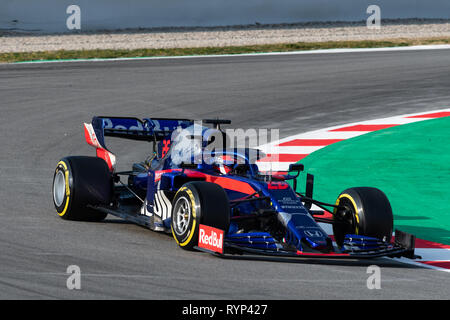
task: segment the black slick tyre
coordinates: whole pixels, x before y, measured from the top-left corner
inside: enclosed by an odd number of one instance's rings
[[[88,205],[106,205],[112,203],[113,187],[112,176],[106,163],[103,159],[95,157],[79,156],[72,156],[61,159],[57,165],[54,175],[53,182],[53,202],[57,212],[60,217],[67,220],[88,221],[102,221],[108,214],[100,212],[88,207]]]
[[[346,209],[334,209],[334,216],[335,222],[333,225],[333,231],[337,245],[342,248],[345,235],[350,234],[362,235],[379,239],[386,242],[390,242],[393,229],[393,215],[391,206],[389,201],[385,194],[380,190],[376,188],[366,187],[357,187],[344,190],[339,196],[335,204]]]

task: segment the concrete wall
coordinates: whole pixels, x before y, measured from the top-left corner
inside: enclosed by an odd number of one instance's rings
[[[66,20],[70,15],[66,13],[67,7],[72,4],[77,5],[81,8],[81,30],[89,30],[162,27],[175,26],[207,26],[232,25],[262,23],[287,23],[317,21],[355,21],[366,20],[369,15],[366,12],[368,5],[380,5],[382,19],[401,18],[439,18],[450,19],[450,0],[0,0],[0,29],[26,30],[40,32],[73,32],[66,27]]]

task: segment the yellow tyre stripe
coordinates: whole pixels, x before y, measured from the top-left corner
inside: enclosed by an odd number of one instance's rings
[[[177,238],[176,237],[175,233],[173,229],[173,223],[171,223],[171,229],[173,237],[178,245],[179,245],[179,242]],[[183,187],[179,189],[176,193],[174,197],[174,199],[177,197],[178,193],[186,189],[186,187]],[[173,217],[170,218],[173,219]]]
[[[176,198],[179,192],[184,191],[188,194],[191,201],[191,205],[192,205],[191,209],[193,218],[193,222],[191,230],[188,239],[181,243],[178,240],[173,229],[173,224],[171,224],[171,229],[173,237],[178,245],[182,246],[183,247],[187,245],[191,240],[195,232],[196,222],[195,200],[193,193],[186,187],[182,187],[176,193],[174,198]]]
[[[193,194],[192,191],[186,188],[186,192],[189,196],[191,200],[191,209],[193,220],[191,231],[189,236],[187,240],[181,243],[178,244],[181,246],[185,246],[189,244],[195,232],[196,222],[196,215],[195,204],[194,199],[195,199]]]
[[[69,175],[69,172],[66,164],[64,161],[60,161],[57,166],[58,168],[61,164],[64,168],[65,179],[66,185],[66,203],[64,208],[62,212],[60,213],[58,213],[61,217],[65,215],[67,211],[69,203],[70,197]]]
[[[341,198],[347,198],[352,203],[355,210],[356,223],[355,230],[356,235],[358,235],[359,231],[359,219],[357,206],[355,200],[348,194],[343,194],[339,196],[336,202],[336,205],[339,205]]]

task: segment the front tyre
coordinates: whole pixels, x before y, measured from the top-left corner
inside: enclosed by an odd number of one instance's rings
[[[171,225],[173,237],[181,248],[191,250],[198,244],[198,236],[199,224],[204,224],[227,232],[230,224],[230,212],[228,196],[222,187],[213,183],[201,181],[195,181],[184,184],[177,192],[172,202]]]
[[[339,196],[335,204],[343,209],[335,208],[334,213],[335,222],[333,225],[333,231],[337,245],[341,248],[346,234],[351,234],[362,235],[379,239],[386,242],[390,242],[393,229],[393,215],[391,206],[389,201],[385,194],[380,190],[376,188],[366,187],[357,187],[344,190]]]
[[[112,201],[113,187],[112,177],[106,163],[103,159],[95,157],[77,156],[73,156],[64,158],[58,163],[54,174],[52,191],[54,205],[57,212],[60,217],[67,220],[88,221],[102,221],[108,214],[100,212],[88,207],[90,205],[108,204]]]

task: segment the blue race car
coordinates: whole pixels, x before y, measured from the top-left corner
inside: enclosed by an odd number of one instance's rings
[[[232,123],[228,120],[203,120],[201,125],[190,119],[95,117],[90,124],[84,123],[86,142],[96,148],[97,157],[77,156],[64,157],[57,165],[53,181],[53,199],[56,210],[60,217],[67,220],[100,221],[110,214],[154,230],[171,234],[182,249],[206,251],[222,257],[232,254],[250,254],[318,258],[371,258],[383,256],[415,258],[413,235],[397,230],[393,239],[393,216],[390,204],[384,193],[376,188],[366,187],[349,188],[342,192],[335,203],[324,203],[313,199],[313,175],[307,174],[305,193],[297,192],[297,178],[303,169],[302,164],[292,164],[288,174],[275,174],[259,171],[256,161],[265,156],[260,150],[249,148],[230,148],[227,133],[221,129],[220,125]],[[153,149],[151,155],[143,161],[132,164],[131,170],[120,172],[116,170],[116,157],[105,145],[106,136],[151,142]],[[328,235],[320,225],[332,224],[333,236]],[[212,140],[216,141],[215,148],[210,148]]]

